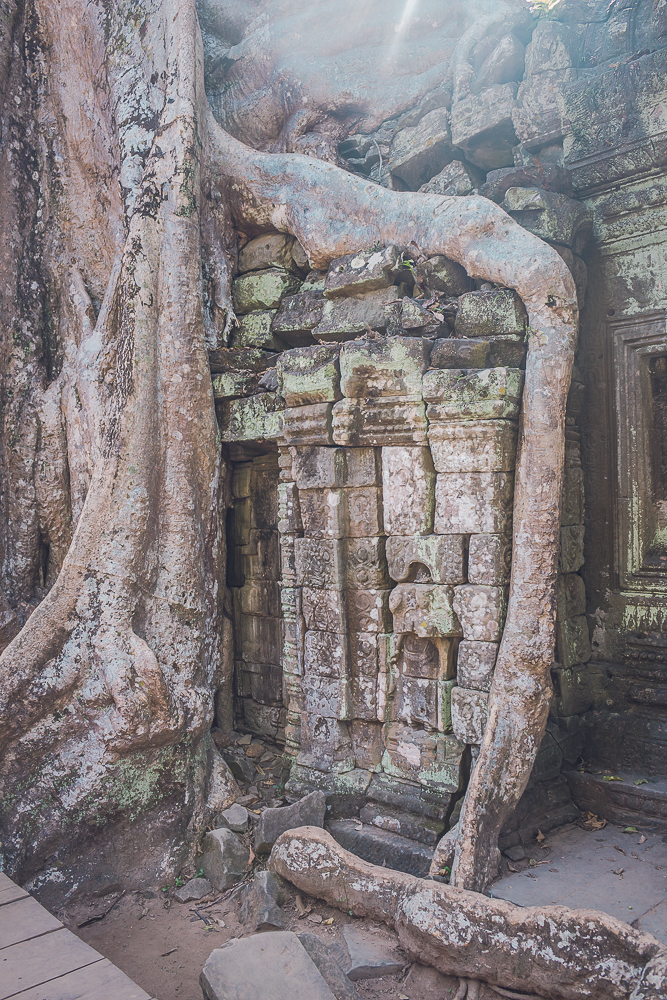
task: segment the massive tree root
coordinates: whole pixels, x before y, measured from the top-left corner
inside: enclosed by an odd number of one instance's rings
[[[233,790],[220,760],[203,741],[211,720],[221,630],[221,468],[205,342],[222,342],[232,317],[229,306],[231,222],[246,233],[276,228],[296,235],[318,268],[344,253],[379,243],[410,243],[461,262],[471,275],[516,288],[527,307],[531,328],[516,477],[512,577],[508,615],[490,697],[488,723],[459,824],[452,881],[460,887],[481,890],[495,871],[498,831],[525,788],[547,722],[554,643],[555,595],[564,445],[564,417],[577,329],[575,284],[559,255],[487,200],[390,192],[323,162],[299,154],[273,155],[252,151],[220,130],[206,102],[194,0],[147,0],[130,48],[110,44],[123,19],[109,15],[108,3],[34,0],[53,54],[78,23],[86,37],[85,57],[69,54],[86,87],[102,93],[96,119],[106,128],[113,166],[94,164],[101,151],[87,147],[62,88],[55,111],[64,142],[92,208],[95,177],[127,172],[129,144],[106,105],[122,102],[127,73],[144,93],[142,157],[136,182],[122,207],[116,181],[101,227],[111,244],[88,265],[76,226],[62,237],[64,252],[81,263],[65,283],[62,262],[52,266],[68,311],[79,318],[69,373],[80,406],[67,429],[68,443],[79,432],[91,481],[55,586],[0,658],[0,744],[6,853],[16,870],[34,869],[68,817],[93,823],[124,810],[140,813],[177,757],[189,812],[195,820],[193,762],[207,755],[204,773],[219,775],[212,807]],[[85,287],[96,282],[106,288],[97,318]],[[151,774],[152,789],[128,788],[128,775]],[[206,260],[211,290],[203,309],[201,258]],[[23,861],[29,842],[33,860]]]
[[[340,847],[329,834],[312,826],[284,833],[274,845],[269,864],[272,870],[292,882],[297,888],[346,911],[380,920],[395,928],[402,947],[411,959],[434,967],[443,973],[486,982],[494,986],[555,1000],[630,1000],[657,1000],[665,995],[667,984],[667,952],[657,940],[604,913],[561,906],[523,907],[366,863]]]

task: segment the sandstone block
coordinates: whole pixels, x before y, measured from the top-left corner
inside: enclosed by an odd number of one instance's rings
[[[337,720],[347,720],[351,718],[351,686],[347,677],[333,678],[305,674],[303,686],[305,710],[310,717],[319,717]]]
[[[384,750],[384,742],[382,736],[382,723],[369,714],[367,718],[354,718],[349,723],[350,738],[354,755],[356,768],[362,768],[368,771],[381,771],[381,761]]]
[[[585,500],[583,470],[579,467],[566,465],[564,473],[563,492],[563,500],[561,518],[562,526],[575,526],[580,525],[584,522]]]
[[[214,889],[210,882],[204,878],[198,877],[191,879],[183,886],[175,891],[174,898],[181,903],[187,903],[201,900],[213,893]]]
[[[385,553],[385,538],[371,537],[348,538],[344,545],[344,560],[346,568],[345,585],[351,590],[366,590],[384,588],[389,587],[389,579],[387,571]]]
[[[340,489],[327,489],[323,490],[300,490],[299,499],[304,534],[312,538],[330,538],[339,539],[345,537],[347,533],[347,523],[344,498],[346,493]]]
[[[256,932],[272,930],[281,930],[286,926],[287,920],[279,905],[283,896],[283,891],[276,877],[268,871],[257,871],[251,883],[243,887],[239,895],[240,908],[239,913],[239,922],[250,930]]]
[[[390,631],[389,595],[391,591],[383,589],[368,589],[366,590],[348,590],[347,595],[347,607],[348,627],[352,632],[383,633]]]
[[[343,344],[340,354],[341,391],[345,397],[365,399],[372,397],[421,396],[422,386],[422,377],[428,366],[430,345],[417,338],[409,337],[389,337],[379,340],[355,341]]]
[[[584,525],[571,525],[561,527],[560,540],[559,571],[564,574],[575,573],[584,565]]]
[[[433,462],[437,471],[441,473],[476,473],[511,472],[515,466],[518,426],[515,421],[503,420],[471,420],[459,422],[447,420],[430,423],[428,435]]]
[[[339,346],[326,344],[285,351],[277,361],[277,370],[280,392],[284,399],[287,407],[297,407],[312,404],[333,402],[341,398],[338,362]]]
[[[261,373],[274,366],[276,362],[275,354],[256,348],[244,348],[240,349],[228,348],[220,348],[209,352],[209,363],[212,373],[237,372],[245,372],[249,371]]]
[[[293,295],[285,295],[282,299],[279,307],[272,321],[272,331],[286,344],[295,348],[313,343],[312,331],[321,322],[324,299],[321,291],[308,289],[301,291]]]
[[[326,803],[325,796],[322,791],[315,791],[289,806],[265,809],[261,815],[255,831],[255,850],[259,853],[268,853],[275,842],[283,832],[303,826],[323,826]]]
[[[475,369],[482,369],[486,367],[490,348],[489,341],[477,339],[467,339],[443,338],[436,340],[431,353],[430,363],[433,368],[466,370]]]
[[[471,94],[453,106],[451,116],[452,143],[465,151],[468,160],[486,171],[513,164],[512,149],[517,142],[512,120],[512,113],[515,107],[516,82],[490,86],[478,95]]]
[[[281,624],[278,619],[261,617],[242,614],[239,619],[239,632],[245,659],[250,662],[280,664],[281,637]]]
[[[300,933],[298,938],[332,991],[337,1000],[360,1000],[359,995],[351,982],[346,976],[333,951],[322,939],[315,934],[305,933]]]
[[[294,482],[280,482],[278,486],[278,513],[279,519],[278,526],[281,534],[299,532],[303,530],[300,502],[298,490]]]
[[[280,595],[278,583],[274,581],[260,581],[248,579],[239,591],[241,609],[244,614],[271,617],[280,617]]]
[[[219,818],[226,827],[236,834],[243,833],[247,831],[250,822],[248,812],[244,806],[234,803],[228,808],[222,811]]]
[[[320,322],[311,331],[316,341],[348,341],[369,330],[384,331],[393,324],[398,328],[400,304],[402,296],[401,290],[396,285],[361,296],[328,300],[324,300]]]
[[[214,376],[212,380],[214,398],[216,402],[224,400],[234,399],[253,395],[261,391],[259,385],[260,374],[248,371],[225,372]]]
[[[452,691],[451,703],[452,715],[452,724],[455,736],[464,743],[471,744],[481,744],[488,715],[488,695],[479,691],[475,691],[456,686]]]
[[[394,631],[398,633],[413,633],[421,637],[442,637],[462,635],[461,628],[453,608],[454,591],[451,586],[433,584],[399,583],[390,594],[389,608],[394,618]]]
[[[471,94],[478,94],[486,88],[496,85],[505,84],[519,79],[524,75],[525,47],[513,33],[509,33],[500,40],[498,44],[484,61],[475,74],[471,83]]]
[[[427,444],[427,424],[425,410],[421,397],[409,397],[394,396],[380,399],[343,399],[333,405],[333,438],[335,443],[349,447],[413,446]]]
[[[574,572],[566,575],[559,575],[557,583],[557,619],[562,620],[586,614],[586,597],[584,579]]]
[[[382,499],[382,494],[380,490],[375,488],[359,488],[357,489],[346,489],[344,493],[347,533],[348,537],[365,537],[384,534]]]
[[[295,538],[296,576],[297,584],[315,588],[343,589],[345,582],[344,552],[341,541],[308,537]]]
[[[464,370],[431,368],[423,377],[422,391],[424,400],[428,403],[437,405],[437,418],[454,420],[516,418],[520,408],[524,377],[524,373],[518,369],[502,368],[491,368],[469,371]]]
[[[384,525],[388,534],[399,535],[426,535],[432,532],[434,507],[435,473],[429,449],[424,447],[384,447],[382,451],[382,468]]]
[[[441,255],[436,255],[416,265],[415,272],[418,285],[432,292],[438,292],[446,296],[457,296],[467,292],[472,288],[472,282],[465,270],[461,265]]]
[[[461,296],[455,323],[456,337],[487,337],[491,335],[524,335],[527,321],[525,309],[519,296],[512,289],[495,289],[488,291],[474,291]]]
[[[489,344],[489,349],[487,365],[493,367],[505,367],[517,369],[523,362],[527,351],[527,345],[524,333],[519,335],[502,335],[485,337]]]
[[[585,615],[580,615],[575,617],[557,621],[556,628],[557,655],[559,663],[566,668],[582,663],[587,663],[592,657],[587,620]]]
[[[592,224],[592,216],[582,203],[559,193],[545,191],[536,187],[532,188],[512,187],[507,190],[503,206],[521,226],[541,238],[567,246],[577,254],[581,252],[587,240]]]
[[[414,299],[406,297],[402,300],[401,317],[401,325],[404,331],[413,337],[424,337],[433,339],[446,333],[448,329],[433,313],[426,309]]]
[[[511,540],[508,536],[497,534],[477,534],[471,536],[469,542],[468,565],[468,583],[484,586],[505,586],[510,582],[512,547]]]
[[[387,288],[393,284],[394,272],[399,262],[400,254],[396,246],[390,246],[380,250],[368,250],[334,259],[329,266],[326,277],[324,294],[326,298],[331,299],[361,294]]]
[[[223,891],[233,886],[243,875],[249,862],[249,851],[232,831],[223,827],[209,832],[205,837],[202,843],[203,853],[199,861],[205,877],[216,889]]]
[[[495,642],[477,641],[465,639],[459,644],[457,666],[457,679],[460,687],[485,692],[490,691],[499,645]]]
[[[352,924],[344,924],[343,935],[349,958],[349,962],[345,971],[351,982],[379,978],[401,972],[407,963],[399,947],[397,936],[384,930],[375,931]]]
[[[295,264],[293,254],[294,237],[276,232],[261,235],[249,241],[239,252],[238,267],[240,273],[275,268],[290,270],[295,270]]]
[[[233,331],[232,342],[232,348],[255,348],[279,351],[283,351],[286,345],[272,332],[271,325],[277,310],[270,309],[268,310],[257,310],[246,314],[239,317],[239,326]]]
[[[293,471],[298,489],[329,489],[343,487],[358,487],[379,486],[381,482],[380,453],[371,448],[341,448],[308,447],[291,449],[293,461]]]
[[[274,268],[266,270],[251,272],[235,280],[232,286],[232,294],[235,312],[240,315],[256,310],[264,310],[277,308],[282,297],[293,293],[297,291],[301,283],[300,279],[286,270]]]
[[[433,783],[443,792],[452,792],[458,790],[460,781],[459,771],[464,745],[454,737],[411,727],[398,722],[389,722],[384,728],[386,750],[382,760],[383,770],[389,775],[426,784]]]
[[[391,717],[393,721],[401,721],[409,725],[424,725],[434,729],[438,729],[438,682],[432,679],[408,677],[399,677],[397,695],[393,703]]]
[[[390,631],[390,617],[388,603],[390,590],[350,590],[345,593],[330,589],[315,589],[304,586],[302,594],[303,615],[307,629],[335,632],[344,632],[348,629],[353,632],[382,633]]]
[[[453,608],[461,624],[464,639],[486,642],[495,642],[500,640],[505,618],[507,600],[506,589],[501,587],[464,585],[454,588]]]
[[[513,474],[501,472],[438,474],[436,484],[436,506],[434,524],[435,532],[441,534],[502,534],[507,532],[511,523],[514,480]]]
[[[527,77],[541,74],[547,71],[564,71],[573,67],[577,49],[577,42],[576,35],[567,24],[549,20],[541,20],[536,26],[526,50],[525,72]]]
[[[458,160],[454,160],[419,188],[419,192],[453,196],[464,196],[469,195],[483,183],[484,173]],[[457,294],[456,292],[446,294]]]
[[[277,579],[279,575],[279,545],[277,532],[265,529],[251,529],[249,533],[249,540],[242,553],[242,563],[245,575],[249,578],[257,580],[263,580]]]
[[[432,535],[405,537],[391,535],[386,541],[386,554],[390,578],[398,582],[406,582],[423,566],[431,577],[432,582],[440,584],[462,584],[465,580],[465,535],[451,535]]]
[[[251,479],[251,463],[244,465],[239,464],[235,465],[232,477],[232,498],[237,499],[246,498],[250,496],[251,491],[250,487]]]
[[[516,134],[522,143],[529,149],[549,143],[557,143],[563,139],[570,127],[564,108],[564,84],[576,78],[576,71],[571,70],[559,71],[547,70],[524,80],[519,86],[515,108],[512,115]]]
[[[326,446],[333,444],[332,429],[332,410],[333,404],[324,402],[286,408],[280,415],[281,426],[280,439],[281,445],[291,445],[303,447]]]
[[[392,173],[406,183],[410,189],[415,191],[437,173],[453,159],[452,141],[449,125],[449,114],[445,108],[438,108],[426,114],[417,125],[403,129],[395,134],[391,144],[389,155],[389,167]]]
[[[275,439],[279,434],[278,415],[284,405],[282,399],[276,393],[266,392],[256,396],[223,402],[219,407],[221,439],[226,442],[271,439]]]

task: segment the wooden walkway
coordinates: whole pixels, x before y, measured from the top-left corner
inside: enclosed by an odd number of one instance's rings
[[[0,872],[0,1000],[129,1000],[151,1000],[148,995],[110,962],[68,930],[32,897]]]

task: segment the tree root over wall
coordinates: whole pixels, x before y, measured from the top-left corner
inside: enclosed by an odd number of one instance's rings
[[[283,833],[272,850],[269,867],[303,891],[341,909],[380,920],[396,929],[402,947],[411,959],[433,966],[443,974],[484,981],[492,986],[556,1000],[664,1000],[667,989],[667,950],[655,939],[604,913],[588,910],[575,910],[562,906],[520,907],[511,903],[370,864],[341,848],[327,832],[313,826]]]

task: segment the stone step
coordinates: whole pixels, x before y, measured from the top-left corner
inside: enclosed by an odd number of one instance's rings
[[[333,820],[326,827],[328,831],[342,847],[368,862],[421,877],[428,875],[433,852],[430,848],[402,836],[362,823],[357,819]]]

